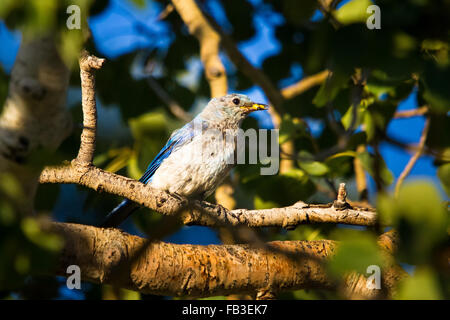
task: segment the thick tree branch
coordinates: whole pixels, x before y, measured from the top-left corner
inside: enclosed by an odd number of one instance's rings
[[[124,233],[117,229],[104,229],[81,225],[61,223],[47,223],[44,229],[60,234],[66,241],[55,272],[59,275],[67,276],[66,270],[69,265],[78,265],[81,270],[81,276],[86,281],[105,284],[109,284],[149,294],[196,297],[245,293],[263,296],[264,292],[276,292],[287,290],[310,288],[334,288],[336,284],[328,277],[324,263],[334,254],[337,243],[329,240],[313,241],[276,241],[268,243],[268,248],[256,248],[249,245],[179,245],[154,241],[150,243],[144,239]],[[345,285],[352,294],[359,297],[374,298],[379,296],[380,290],[368,289],[366,285],[367,280],[361,276],[356,280],[354,276],[344,279]],[[396,277],[384,277],[383,282],[384,287],[390,290],[402,275],[394,271]],[[384,239],[380,238],[381,245],[386,248],[392,247],[392,235],[387,235]]]
[[[38,150],[54,151],[68,135],[73,127],[70,114],[65,107],[66,101],[66,94],[69,81],[69,71],[59,55],[52,37],[40,37],[31,41],[24,39],[19,50],[12,72],[9,87],[9,92],[0,117],[0,173],[6,172],[15,176],[22,188],[23,198],[19,208],[22,213],[29,214],[32,210],[34,195],[38,185],[39,170],[25,165]]]
[[[280,114],[284,110],[282,109],[283,97],[280,91],[271,81],[264,72],[252,65],[239,50],[231,37],[226,34],[213,18],[203,11],[197,6],[198,10],[202,11],[207,23],[214,29],[220,38],[221,44],[227,53],[230,59],[241,72],[254,82],[261,87],[272,105]]]
[[[176,10],[188,28],[190,33],[196,37],[200,44],[200,57],[205,69],[205,75],[210,85],[212,98],[225,95],[227,90],[227,79],[224,67],[219,57],[220,41],[220,37],[214,29],[210,26],[205,17],[195,2],[195,0],[171,0]]]

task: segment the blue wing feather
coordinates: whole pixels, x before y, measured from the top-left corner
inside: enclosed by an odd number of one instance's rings
[[[171,137],[166,144],[156,156],[149,165],[143,175],[139,180],[140,182],[144,183],[148,183],[153,175],[163,162],[167,158],[169,157],[171,153],[183,146],[189,143],[192,139],[194,135],[194,121],[188,123],[184,126],[178,130],[173,133]],[[202,122],[202,128],[204,129],[207,123]]]

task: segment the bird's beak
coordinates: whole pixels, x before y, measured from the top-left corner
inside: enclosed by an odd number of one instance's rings
[[[243,109],[248,113],[261,110],[267,110],[268,108],[268,106],[264,104],[255,103],[251,103],[251,104],[240,107]]]

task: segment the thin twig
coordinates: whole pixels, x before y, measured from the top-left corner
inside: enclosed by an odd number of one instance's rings
[[[398,197],[399,191],[402,184],[406,177],[409,175],[415,164],[419,158],[423,153],[427,136],[428,134],[430,123],[430,118],[427,118],[420,138],[417,152],[412,156],[402,172],[399,177],[396,184],[395,189],[395,194],[394,192],[395,197]]]
[[[429,110],[428,106],[422,106],[422,107],[415,109],[409,110],[397,111],[394,115],[394,119],[398,119],[409,118],[417,116],[422,116],[426,114]]]
[[[366,174],[361,161],[356,155],[353,160],[353,164],[355,173],[355,177],[357,190],[358,192],[359,200],[363,201],[367,201],[368,199],[368,194],[367,183]],[[364,144],[362,144],[357,146],[356,150],[357,154],[358,154],[362,153],[366,151],[366,148]]]
[[[192,121],[192,116],[181,107],[159,84],[150,74],[147,78],[147,82],[150,87],[155,93],[161,101],[163,101],[168,108],[171,113],[180,120],[187,122]]]
[[[97,117],[97,113],[95,97],[95,86],[94,69],[100,69],[105,60],[88,54],[87,52],[84,52],[79,60],[82,95],[83,123],[83,130],[81,136],[81,142],[79,152],[77,158],[74,160],[81,165],[91,165],[94,157],[96,137]]]
[[[327,69],[318,73],[304,78],[294,84],[284,88],[280,91],[285,99],[291,99],[301,94],[311,88],[315,86],[320,84],[328,78],[329,72]]]

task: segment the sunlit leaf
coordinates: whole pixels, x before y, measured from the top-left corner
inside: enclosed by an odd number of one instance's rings
[[[372,265],[379,266],[381,269],[384,264],[380,250],[377,244],[376,237],[370,234],[351,230],[341,230],[335,232],[339,241],[339,244],[335,254],[328,265],[329,270],[333,275],[340,276],[349,272],[356,272],[365,275],[368,267]]]
[[[439,167],[437,172],[438,176],[439,177],[443,187],[449,197],[450,195],[450,162]]]
[[[336,71],[332,73],[331,77],[330,77],[325,81],[321,84],[320,88],[313,100],[313,103],[318,107],[322,107],[335,98],[341,89],[347,86],[347,77],[349,76],[344,73]]]
[[[347,24],[359,22],[365,22],[370,14],[367,13],[367,8],[373,3],[369,0],[353,0],[348,2],[336,11],[335,16],[338,21],[343,24]]]
[[[415,272],[413,276],[407,278],[400,282],[397,295],[395,297],[396,299],[405,300],[438,300],[443,298],[439,287],[439,283],[435,273],[434,273],[428,268],[419,267]]]
[[[378,196],[377,206],[381,222],[388,223],[397,229],[399,233],[400,239],[398,254],[402,260],[412,264],[423,263],[429,260],[434,247],[447,237],[447,228],[449,223],[448,216],[444,209],[439,193],[433,185],[428,182],[421,182],[407,183],[401,188],[397,199],[383,195]]]
[[[62,244],[61,239],[59,236],[41,231],[38,223],[35,219],[31,218],[24,218],[22,221],[21,226],[24,233],[30,241],[43,248],[50,251],[54,251],[54,252],[58,251],[62,248]]]

